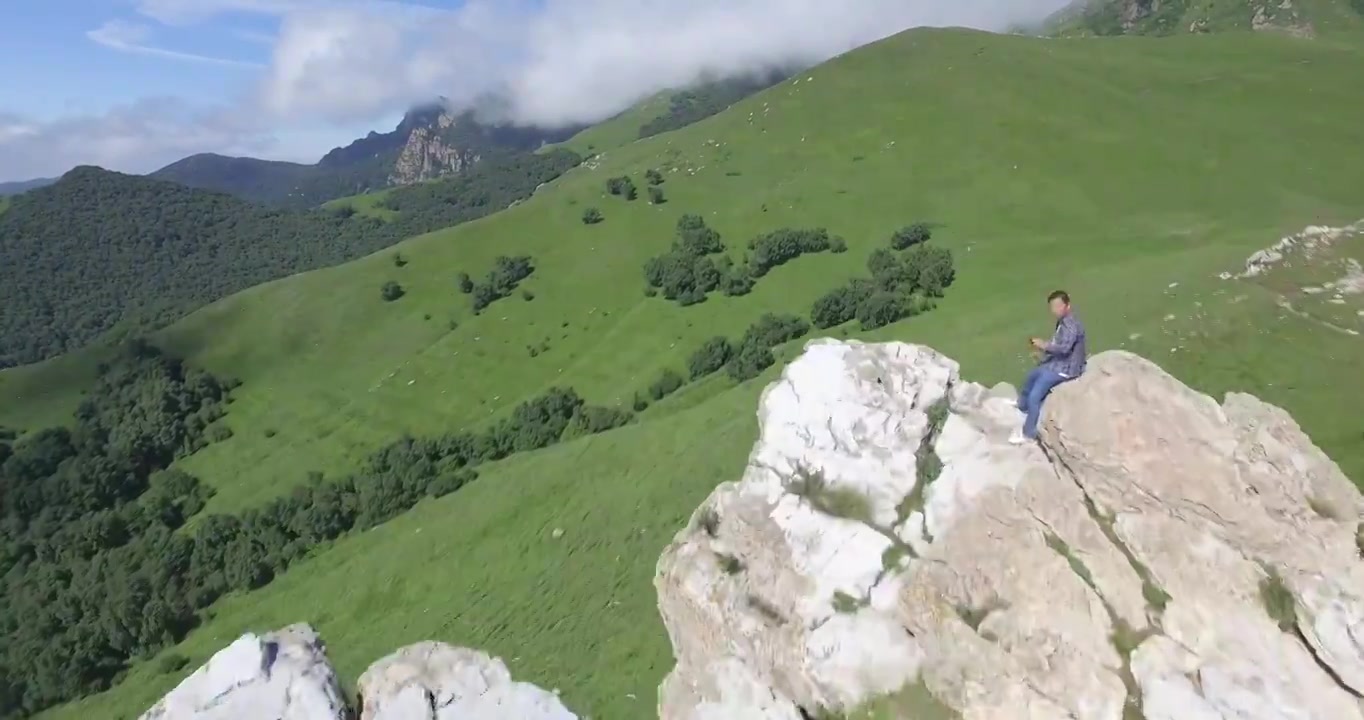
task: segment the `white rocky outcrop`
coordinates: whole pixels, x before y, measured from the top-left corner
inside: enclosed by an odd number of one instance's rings
[[[360,678],[358,690],[361,701],[360,720],[576,720],[576,716],[565,708],[556,695],[528,683],[514,682],[503,662],[482,652],[435,642],[422,642],[403,648],[369,667]]]
[[[968,719],[1183,720],[1269,718],[1364,720],[1364,568],[1356,536],[1364,503],[1356,489],[1285,412],[1248,395],[1230,394],[1221,403],[1190,389],[1147,360],[1120,351],[1098,354],[1082,378],[1059,388],[1045,404],[1039,445],[1012,446],[1005,439],[1022,422],[1007,385],[992,390],[958,379],[958,364],[928,348],[900,343],[870,344],[817,340],[761,396],[760,433],[742,478],[716,489],[660,558],[656,580],[661,613],[678,661],[659,689],[659,714],[666,720],[803,717],[912,695]],[[906,705],[900,715],[915,718],[921,707]]]
[[[1244,268],[1238,275],[1227,272],[1221,274],[1222,279],[1238,278],[1243,279],[1261,276],[1290,259],[1297,256],[1310,260],[1319,252],[1346,238],[1351,238],[1364,233],[1364,219],[1355,223],[1340,227],[1322,226],[1309,226],[1297,233],[1283,237],[1273,245],[1255,252],[1246,259]]]
[[[348,710],[335,674],[326,657],[324,645],[310,626],[297,624],[263,635],[245,634],[215,655],[142,716],[140,720],[237,720],[248,718],[279,720],[347,720]]]
[[[502,661],[481,652],[437,642],[425,642],[405,647],[372,665],[359,679],[360,710],[353,714],[346,703],[322,643],[311,627],[299,623],[260,637],[249,632],[218,653],[140,718],[146,720],[348,720],[357,716],[363,720],[576,720],[576,716],[563,707],[557,696],[528,683],[514,682]]]

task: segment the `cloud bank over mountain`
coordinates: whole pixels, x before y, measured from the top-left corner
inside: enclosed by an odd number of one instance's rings
[[[776,67],[815,64],[859,46],[916,26],[962,26],[995,31],[1039,19],[1067,4],[1067,0],[796,0],[470,0],[443,6],[384,0],[141,0],[128,18],[111,18],[86,36],[106,50],[195,65],[210,83],[227,73],[250,78],[250,92],[225,97],[219,107],[195,107],[174,99],[133,98],[103,113],[40,123],[25,119],[21,108],[0,109],[0,180],[61,173],[75,164],[96,164],[118,170],[146,172],[192,152],[257,153],[288,159],[316,158],[339,126],[373,125],[412,105],[442,95],[458,106],[494,108],[497,119],[515,123],[554,126],[598,121],[661,89],[686,85],[700,79],[753,73]],[[256,57],[226,58],[165,48],[155,42],[191,28],[210,28],[238,38]],[[242,29],[243,18],[274,29],[269,33]],[[332,135],[309,130],[332,127]]]

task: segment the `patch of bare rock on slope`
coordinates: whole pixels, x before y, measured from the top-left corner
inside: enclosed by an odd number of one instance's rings
[[[961,719],[1194,720],[1269,718],[1360,719],[1364,677],[1364,569],[1357,537],[1363,504],[1356,488],[1282,410],[1245,394],[1229,394],[1219,405],[1135,354],[1109,351],[1095,356],[1083,378],[1059,387],[1044,406],[1040,444],[1013,447],[1005,439],[1022,422],[1008,386],[988,388],[959,379],[957,363],[924,346],[815,340],[763,394],[759,411],[761,432],[741,479],[716,488],[662,555],[654,584],[677,663],[659,689],[659,715],[665,720],[827,717],[915,685]]]
[[[556,695],[526,683],[514,682],[503,662],[481,652],[436,642],[421,642],[401,649],[370,666],[358,682],[359,708],[355,713],[347,705],[321,641],[311,627],[299,623],[266,635],[246,634],[213,657],[142,716],[140,720],[349,720],[358,716],[359,720],[575,720],[577,716],[565,709]]]

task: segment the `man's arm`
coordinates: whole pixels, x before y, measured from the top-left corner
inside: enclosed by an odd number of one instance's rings
[[[1078,331],[1073,322],[1060,323],[1052,340],[1042,348],[1045,353],[1055,356],[1064,356],[1070,354],[1078,339]]]

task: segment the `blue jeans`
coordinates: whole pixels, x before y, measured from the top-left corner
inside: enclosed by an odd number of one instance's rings
[[[1019,394],[1018,408],[1026,414],[1022,432],[1026,438],[1033,439],[1037,438],[1037,426],[1043,401],[1056,386],[1070,379],[1052,370],[1042,367],[1036,367],[1028,373]]]

